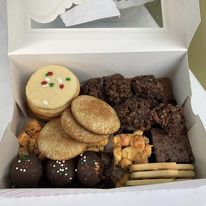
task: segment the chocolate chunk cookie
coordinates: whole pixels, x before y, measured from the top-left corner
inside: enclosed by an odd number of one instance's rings
[[[130,131],[141,130],[146,131],[144,130],[149,130],[152,126],[153,121],[152,119],[152,115],[151,104],[147,100],[139,98],[133,97],[128,99],[124,102],[115,107],[121,122],[122,128]]]
[[[112,105],[116,105],[123,101],[124,101],[129,98],[133,95],[131,87],[131,80],[129,79],[124,78],[123,76],[119,74],[115,74],[115,75],[104,77],[104,85],[103,83],[104,92],[107,102],[111,104]]]

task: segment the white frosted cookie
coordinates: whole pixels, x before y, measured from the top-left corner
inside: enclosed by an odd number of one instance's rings
[[[68,69],[62,66],[56,65],[51,65],[40,68],[36,71],[30,78],[27,84],[26,89],[26,99],[27,97],[29,103],[33,105],[35,107],[41,109],[51,110],[55,110],[63,107],[66,105],[75,97],[79,90],[79,85],[80,85],[79,81],[75,75]]]

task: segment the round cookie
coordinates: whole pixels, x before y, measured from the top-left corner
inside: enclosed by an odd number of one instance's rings
[[[44,126],[40,133],[38,144],[39,149],[40,153],[49,159],[56,160],[68,160],[73,158],[77,156],[82,153],[87,146],[87,144],[79,142],[76,141],[69,137],[64,131],[61,126],[61,122],[60,118],[57,118],[52,120]]]
[[[100,134],[112,134],[118,131],[120,127],[120,121],[117,115],[117,114],[113,108],[105,102],[101,100],[91,96],[85,95],[81,95],[72,101],[71,108],[74,117],[77,121],[80,124],[87,129],[95,133]]]
[[[79,82],[77,78],[71,71],[66,68],[62,66],[56,65],[51,65],[40,68],[36,71],[30,78],[27,84],[26,89],[26,96],[29,102],[34,106],[38,108],[49,110],[53,110],[58,109],[68,104],[69,101],[73,99],[73,97],[77,94],[79,87]]]
[[[106,135],[102,135],[91,132],[83,127],[79,124],[77,122],[74,118],[70,109],[69,107],[68,109],[64,111],[61,117],[61,121],[62,127],[67,134],[72,138],[78,141],[86,143],[95,143],[104,141],[104,140],[110,136]]]
[[[27,100],[27,104],[32,113],[38,117],[42,119],[47,120],[52,119],[52,118],[60,116],[65,109],[70,106],[70,105],[72,101],[72,100],[70,101],[65,105],[57,109],[49,110],[43,109],[36,107],[30,103],[28,99]],[[80,85],[79,85],[76,93],[73,99],[77,97],[79,95],[80,91]]]
[[[33,113],[38,116],[38,115],[41,116],[42,116],[48,119],[51,118],[49,119],[60,116],[65,109],[71,104],[71,101],[67,104],[57,109],[49,110],[38,108],[33,105],[28,101],[27,100],[27,104],[32,113]]]

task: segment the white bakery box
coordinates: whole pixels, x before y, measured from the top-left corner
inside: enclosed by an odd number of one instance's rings
[[[14,103],[13,117],[5,132],[0,145],[0,202],[18,205],[29,204],[42,204],[46,201],[52,205],[76,204],[103,205],[107,204],[130,205],[159,205],[163,203],[167,205],[206,205],[206,112],[205,107],[198,108],[199,113],[196,112],[197,100],[193,100],[192,87],[189,72],[187,51],[192,38],[200,22],[199,0],[162,0],[163,28],[156,27],[144,28],[53,28],[45,29],[31,28],[31,19],[36,18],[45,22],[53,20],[68,8],[71,2],[67,0],[7,0],[8,24],[8,37],[9,43],[8,47],[9,65],[11,74],[12,92]],[[129,77],[146,74],[152,74],[158,77],[167,77],[171,79],[175,97],[179,105],[183,105],[188,129],[188,133],[193,152],[195,157],[196,179],[180,182],[134,187],[128,187],[106,190],[98,189],[8,189],[8,171],[11,161],[17,155],[18,147],[16,135],[27,117],[25,106],[24,88],[29,76],[39,67],[47,64],[60,64],[68,67],[83,81],[93,77],[119,73]],[[199,96],[199,100],[204,102],[205,96]]]

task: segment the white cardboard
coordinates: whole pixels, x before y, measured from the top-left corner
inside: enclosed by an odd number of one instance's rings
[[[17,191],[12,195],[10,199],[0,198],[0,204],[6,206],[13,206],[13,205],[17,206],[28,205],[32,206],[41,205],[45,205],[45,204],[53,206],[58,204],[58,206],[65,206],[69,204],[76,205],[74,206],[87,205],[95,206],[98,204],[99,206],[108,205],[128,205],[132,206],[141,205],[147,206],[156,205],[179,206],[177,205],[184,206],[192,206],[196,205],[199,206],[203,206],[206,204],[205,197],[205,193],[206,187],[204,186],[195,189],[178,189],[166,191],[164,190],[138,191],[128,192],[116,192],[112,194],[110,192],[93,194],[95,193],[85,194],[79,194],[75,195],[73,194],[69,195],[40,197],[38,198],[30,197],[32,198],[17,198],[19,199],[14,198]]]
[[[7,45],[8,47],[7,34],[7,18],[6,12],[7,14],[6,4],[4,0],[0,0],[0,35],[0,70],[0,81],[1,83],[10,81],[9,80],[9,76],[8,61],[8,52]]]
[[[4,81],[6,82],[0,82],[0,92],[1,96],[0,101],[0,108],[7,105],[12,102],[11,91],[11,86],[9,81]]]
[[[31,29],[31,25],[30,23],[31,17],[26,6],[22,0],[7,0],[8,4],[8,17],[9,40],[9,51],[10,55],[18,54],[47,53],[61,53],[88,52],[98,53],[101,52],[119,52],[124,51],[128,52],[137,51],[167,51],[186,50],[191,39],[200,21],[199,6],[198,0],[162,0],[162,5],[164,28],[118,28],[114,29],[110,28],[94,29],[76,29]],[[53,14],[53,5],[48,5],[46,9],[43,3],[42,6],[45,10],[45,11],[51,9],[51,13]],[[33,4],[29,4],[31,8]]]

